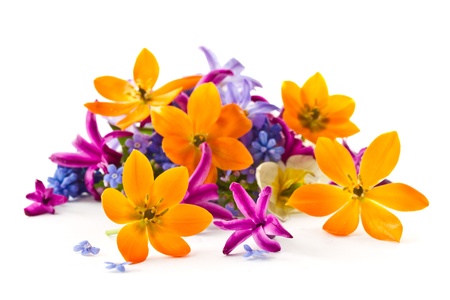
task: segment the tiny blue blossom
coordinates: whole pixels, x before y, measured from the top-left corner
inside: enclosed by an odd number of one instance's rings
[[[120,272],[125,272],[125,265],[128,265],[132,263],[128,262],[118,263],[109,262],[105,262],[105,264],[107,264],[106,268],[109,269],[115,269]]]
[[[278,146],[276,140],[272,138],[269,139],[269,134],[265,131],[259,131],[258,138],[251,143],[251,147],[250,152],[251,152],[255,162],[265,162],[269,161],[278,162],[281,158],[281,156],[284,152],[284,147]]]
[[[246,250],[246,254],[245,252],[244,257],[249,258],[249,257],[258,258],[262,258],[266,256],[264,255],[270,252],[263,250],[253,250],[249,245],[245,244],[244,243],[244,249]]]
[[[73,249],[76,252],[81,252],[82,255],[86,256],[90,254],[91,254],[95,255],[99,253],[100,249],[96,247],[94,247],[86,240],[79,243],[79,244],[74,246]]]
[[[117,168],[115,165],[111,164],[107,167],[108,172],[109,173],[105,174],[104,179],[105,184],[106,184],[113,188],[117,188],[118,185],[122,183],[122,180],[123,166]]]
[[[178,166],[172,162],[167,156],[163,150],[162,147],[162,141],[163,137],[157,133],[155,132],[151,137],[148,148],[147,149],[147,155],[146,155],[149,159],[153,159],[155,163],[161,167],[164,171],[174,167]]]
[[[128,152],[130,153],[135,149],[139,151],[144,154],[146,154],[147,150],[148,145],[149,147],[150,141],[150,136],[145,134],[137,133],[135,133],[132,137],[132,138],[126,140],[124,145],[128,147]]]

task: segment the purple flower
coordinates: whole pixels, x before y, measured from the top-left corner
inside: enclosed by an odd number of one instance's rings
[[[253,97],[259,100],[253,101],[250,93],[252,89],[251,83],[246,79],[244,78],[240,84],[241,86],[240,90],[235,82],[227,82],[227,92],[223,94],[222,102],[224,105],[234,103],[238,105],[242,110],[246,112],[247,117],[252,121],[254,126],[259,128],[265,123],[266,115],[274,111],[279,112],[280,110],[278,107],[266,101],[262,100],[262,97]]]
[[[123,166],[117,168],[115,165],[111,164],[107,166],[107,174],[105,174],[104,179],[105,183],[109,186],[113,188],[117,188],[118,185],[122,183],[122,180]]]
[[[208,174],[211,165],[212,157],[211,149],[207,143],[203,143],[199,146],[202,152],[202,156],[196,169],[191,176],[189,180],[188,190],[184,198],[181,203],[193,204],[202,207],[210,212],[215,219],[231,220],[233,217],[232,213],[227,209],[215,202],[219,197],[217,184],[211,183],[203,184]]]
[[[105,264],[107,264],[106,268],[109,269],[115,269],[120,272],[125,272],[125,265],[128,265],[132,263],[128,262],[118,263],[109,262],[105,262]]]
[[[85,256],[92,254],[95,255],[99,253],[100,249],[96,247],[94,247],[86,240],[85,240],[74,246],[73,249],[76,252],[81,252],[82,255]]]
[[[144,154],[146,154],[147,150],[148,145],[149,147],[150,141],[150,136],[143,134],[139,133],[135,133],[132,137],[132,138],[126,140],[124,145],[128,147],[128,152],[130,153],[135,149],[139,151]]]
[[[91,142],[89,142],[79,135],[77,137],[72,144],[77,149],[77,153],[69,153],[65,152],[55,153],[50,156],[51,161],[61,166],[75,168],[87,168],[84,178],[87,190],[96,200],[100,200],[100,193],[94,188],[95,182],[94,175],[96,170],[100,168],[104,171],[106,171],[106,166],[110,164],[119,165],[122,157],[122,154],[110,148],[107,143],[115,138],[132,136],[132,132],[116,130],[109,133],[102,137],[99,131],[95,115],[89,111],[87,111],[86,120],[86,129]]]
[[[218,220],[213,223],[218,227],[225,230],[236,230],[228,239],[223,249],[223,253],[227,255],[248,238],[252,236],[258,246],[265,251],[273,252],[277,252],[281,250],[281,245],[276,241],[272,239],[276,236],[280,236],[288,238],[292,238],[291,234],[283,228],[278,219],[272,214],[266,215],[269,200],[271,193],[271,187],[267,186],[262,189],[256,202],[252,199],[240,184],[232,182],[229,189],[233,192],[233,196],[237,206],[245,218],[226,221]]]
[[[250,77],[241,75],[241,73],[245,68],[239,61],[234,58],[230,59],[226,64],[222,66],[219,62],[216,56],[212,51],[205,47],[200,47],[200,49],[205,55],[208,62],[210,68],[210,72],[202,78],[198,84],[206,82],[212,82],[217,85],[222,101],[226,98],[230,91],[227,89],[228,83],[232,83],[235,88],[240,91],[244,88],[244,84],[248,84],[251,91],[256,87],[261,87],[261,84],[256,80]]]
[[[35,202],[24,209],[25,214],[28,216],[34,216],[46,213],[54,214],[55,212],[54,206],[64,204],[69,200],[64,195],[53,194],[53,188],[46,188],[41,180],[35,180],[35,192],[27,194],[26,198]]]
[[[255,249],[254,251],[249,245],[245,244],[244,247],[244,249],[246,250],[246,254],[245,252],[244,257],[248,258],[252,257],[253,258],[264,258],[265,256],[265,254],[269,253],[268,251]]]

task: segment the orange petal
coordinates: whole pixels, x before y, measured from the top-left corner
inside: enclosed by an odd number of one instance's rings
[[[123,174],[122,178],[123,182],[124,190],[129,200],[133,202],[136,206],[141,207],[145,207],[145,201],[148,196],[150,196],[151,190],[154,180],[154,176],[152,167],[147,157],[138,150],[133,150],[127,159],[124,165]]]
[[[342,120],[330,119],[325,129],[317,133],[317,137],[322,137],[320,136],[331,138],[329,139],[334,139],[339,138],[348,137],[357,133],[360,131],[358,127],[355,124],[348,120]]]
[[[128,113],[134,109],[138,105],[138,102],[128,102],[120,103],[100,102],[96,101],[96,102],[85,103],[84,106],[90,111],[95,114],[98,114],[104,116],[119,116],[124,115]]]
[[[167,170],[162,173],[155,179],[151,193],[149,207],[153,207],[159,203],[157,214],[162,213],[166,209],[170,208],[180,203],[184,197],[187,191],[189,178],[188,171],[185,167],[181,166],[179,167],[175,167]]]
[[[341,95],[333,95],[329,96],[329,100],[328,104],[322,111],[322,113],[326,114],[329,118],[342,121],[347,120],[351,117],[354,112],[355,108],[355,103],[353,99],[347,96]]]
[[[223,170],[242,170],[248,168],[253,162],[253,158],[248,150],[241,142],[236,139],[227,137],[223,137],[221,138],[217,138],[207,141],[212,151],[212,164]]]
[[[307,80],[301,89],[301,95],[303,103],[308,103],[310,108],[317,107],[323,107],[327,106],[328,102],[328,91],[326,83],[324,79],[320,73],[316,73],[311,77]]]
[[[135,62],[133,73],[134,75],[134,79],[139,88],[143,89],[143,90],[147,91],[153,88],[158,78],[159,74],[159,65],[155,57],[147,48],[142,49]]]
[[[394,241],[399,242],[401,238],[403,228],[401,223],[399,219],[394,215],[384,208],[373,201],[369,199],[365,198],[361,203],[361,219],[365,230],[368,234],[374,238],[381,240]]]
[[[323,173],[336,183],[343,187],[350,187],[357,182],[357,178],[356,171],[353,160],[348,150],[342,145],[335,140],[322,137],[318,139],[315,150],[315,156],[318,164]]]
[[[250,119],[248,119],[243,110],[236,104],[228,104],[223,106],[218,120],[211,128],[208,135],[208,138],[225,137],[239,138],[246,134],[252,127],[252,123]]]
[[[190,140],[193,138],[192,123],[187,114],[180,109],[176,107],[170,106],[164,106],[160,107],[154,107],[151,111],[151,115],[152,123],[156,132],[164,137],[175,136],[181,137]]]
[[[192,76],[189,76],[174,80],[164,85],[153,92],[153,95],[156,97],[161,95],[166,94],[174,90],[177,90],[181,88],[183,90],[188,90],[194,88],[198,82],[202,77],[203,76],[196,75]]]
[[[209,133],[210,127],[216,122],[220,115],[222,106],[219,92],[217,88],[213,83],[209,82],[201,85],[195,88],[190,97],[187,106],[187,110],[188,114],[192,121],[194,133],[197,134],[199,133],[204,134]]]
[[[386,133],[382,134],[375,139],[367,148],[362,158],[360,168],[360,175],[363,186],[367,189],[375,185],[390,174],[396,165],[398,161],[400,153],[400,143],[398,135],[396,131]]]
[[[178,257],[186,256],[190,252],[190,248],[188,244],[179,235],[164,229],[161,225],[149,223],[148,228],[149,240],[152,246],[159,252],[163,254]]]
[[[105,98],[110,100],[117,101],[129,101],[133,99],[128,92],[129,90],[133,90],[135,89],[128,81],[111,76],[103,76],[95,79],[94,81],[94,85],[98,93]]]
[[[167,93],[155,96],[153,92],[152,95],[151,100],[147,103],[150,104],[152,106],[163,106],[168,105],[178,96],[181,91],[181,88],[178,88]]]
[[[291,112],[295,115],[299,115],[297,114],[302,110],[303,104],[301,101],[301,95],[300,97],[301,92],[300,87],[295,83],[291,81],[285,81],[282,83],[282,87],[281,89],[283,104],[286,113],[287,112]]]
[[[324,224],[323,229],[329,233],[334,235],[345,236],[353,233],[356,229],[359,223],[359,200],[350,200]]]
[[[314,216],[326,216],[336,211],[346,203],[351,200],[352,195],[341,188],[336,186],[325,184],[307,184],[296,189],[289,199],[286,204],[291,206],[307,214]]]
[[[377,186],[367,192],[365,196],[383,205],[396,210],[401,211],[413,211],[420,210],[428,206],[429,202],[427,198],[422,194],[418,191],[411,187],[405,184],[401,183],[390,183],[383,185]]]
[[[199,233],[206,229],[211,223],[213,218],[211,214],[205,209],[201,207],[195,205],[187,204],[180,204],[170,209],[168,213],[161,218],[161,226],[170,231],[181,236],[191,236]]]
[[[101,199],[101,203],[107,217],[114,222],[120,224],[125,224],[137,220],[141,218],[139,214],[135,211],[135,205],[124,196],[121,192],[114,188],[107,188],[102,192]]]
[[[133,124],[137,122],[140,122],[147,118],[150,114],[150,109],[148,105],[146,104],[139,104],[132,112],[127,114],[127,116],[120,120],[116,125],[123,130],[124,130]]]
[[[182,137],[168,136],[163,139],[162,144],[162,148],[165,153],[170,160],[174,163],[178,165],[182,165],[188,167],[189,174],[193,173],[196,166],[200,160],[201,154],[200,150],[188,140]]]
[[[134,263],[138,263],[143,261],[147,258],[149,250],[148,246],[148,242],[145,223],[142,221],[136,221],[125,226],[120,230],[117,236],[117,242],[118,248],[121,254],[126,261]]]

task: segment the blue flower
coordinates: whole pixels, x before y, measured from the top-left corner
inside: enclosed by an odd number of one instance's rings
[[[263,250],[253,250],[249,245],[245,244],[244,243],[244,249],[246,250],[246,254],[245,252],[244,257],[249,258],[249,257],[258,258],[263,258],[266,256],[264,255],[270,252]]]
[[[86,168],[75,168],[65,167],[58,165],[54,175],[54,177],[48,177],[49,187],[53,188],[53,193],[56,194],[62,195],[68,198],[70,197],[75,198],[81,195],[87,191],[84,179],[85,177]]]
[[[135,149],[139,151],[144,154],[146,154],[150,141],[150,136],[145,134],[137,133],[135,133],[132,137],[132,138],[126,140],[124,145],[128,147],[128,152],[130,153]]]
[[[128,262],[118,263],[109,262],[105,262],[105,264],[107,264],[106,268],[109,269],[115,269],[120,272],[125,272],[125,265],[128,265],[132,263]]]
[[[157,133],[155,132],[154,132],[151,137],[148,148],[147,149],[147,154],[146,156],[151,160],[152,160],[165,171],[176,166],[167,156],[163,150],[162,147],[162,141],[163,137]]]
[[[111,164],[107,167],[108,172],[109,173],[105,174],[104,179],[105,184],[106,184],[113,188],[117,188],[118,185],[122,183],[122,178],[123,166],[117,168],[115,165]]]
[[[281,156],[284,152],[284,148],[281,146],[277,146],[276,140],[272,138],[269,139],[269,134],[265,131],[260,131],[256,140],[251,143],[251,147],[250,151],[254,159],[255,163],[261,162],[265,162],[269,161],[278,162],[281,158]]]
[[[81,254],[85,256],[91,254],[95,255],[99,253],[100,249],[92,246],[87,240],[80,242],[79,244],[74,246],[73,249],[74,251],[79,252],[81,251]]]

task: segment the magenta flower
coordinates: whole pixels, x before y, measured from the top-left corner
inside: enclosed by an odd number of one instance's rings
[[[100,193],[94,188],[94,172],[100,168],[105,172],[108,165],[113,164],[119,166],[121,163],[122,154],[110,148],[107,143],[115,138],[132,136],[133,133],[126,131],[115,130],[107,134],[103,137],[101,136],[98,128],[95,114],[94,114],[87,110],[86,121],[86,125],[87,133],[92,142],[89,142],[79,135],[75,139],[72,144],[77,149],[77,153],[69,153],[65,152],[55,153],[50,156],[51,161],[61,166],[75,168],[87,168],[84,179],[87,191],[97,200],[100,200]]]
[[[218,190],[218,186],[214,183],[203,184],[206,178],[210,169],[212,158],[211,149],[207,143],[202,143],[199,148],[202,152],[202,156],[196,169],[191,176],[189,180],[188,190],[184,198],[181,203],[193,204],[201,207],[209,211],[215,219],[232,220],[233,216],[231,212],[214,201],[219,199]]]
[[[27,199],[34,201],[35,202],[24,209],[24,213],[28,216],[35,216],[47,213],[54,214],[55,212],[54,206],[64,204],[69,200],[65,196],[56,194],[53,194],[53,188],[46,188],[41,180],[36,180],[35,185],[35,192],[30,193],[26,195]]]
[[[292,236],[288,231],[284,229],[279,221],[274,215],[270,214],[266,215],[267,208],[271,193],[271,187],[267,186],[262,189],[256,202],[252,199],[240,184],[234,182],[229,186],[237,206],[245,218],[226,221],[218,220],[213,223],[218,227],[225,230],[236,230],[228,239],[223,249],[223,253],[227,255],[240,244],[252,236],[258,246],[262,249],[269,252],[277,252],[281,250],[280,244],[272,238],[276,236],[280,236],[288,238],[292,238]]]

